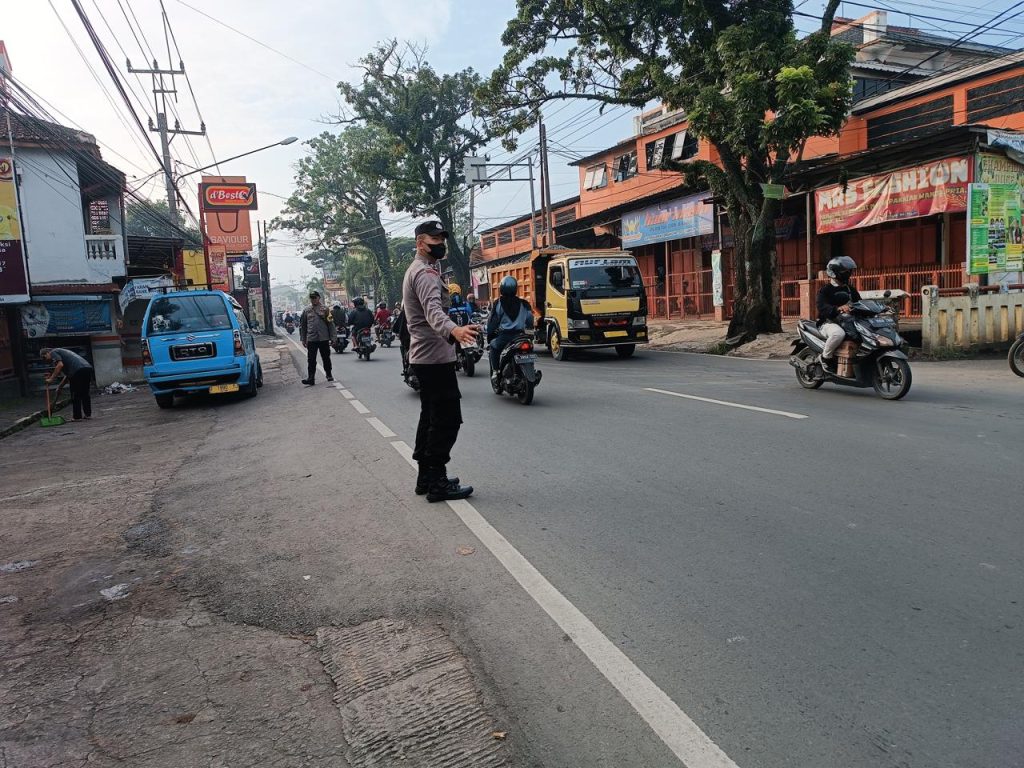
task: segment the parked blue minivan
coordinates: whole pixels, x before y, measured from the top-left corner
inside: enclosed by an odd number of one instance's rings
[[[255,396],[262,385],[262,372],[253,336],[241,307],[229,294],[215,290],[168,291],[151,299],[143,321],[141,340],[144,374],[159,407],[172,407],[174,396],[200,392],[215,394],[240,392],[249,397]]]

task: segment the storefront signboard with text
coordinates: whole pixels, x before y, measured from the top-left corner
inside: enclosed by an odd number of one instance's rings
[[[0,304],[26,303],[30,299],[27,272],[22,244],[21,229],[17,201],[13,164],[10,158],[0,157]]]
[[[965,211],[967,207],[967,189],[970,178],[971,160],[966,157],[957,157],[893,171],[889,173],[850,180],[846,186],[834,185],[815,191],[817,233],[822,234],[878,225],[883,223],[944,213]]]
[[[1024,207],[1024,197],[1021,186],[1017,184],[990,184],[977,183],[969,185],[969,208],[967,234],[968,268],[969,274],[983,274],[1021,271],[1024,251],[1024,232],[1022,228],[1022,211]]]
[[[700,193],[622,215],[622,247],[630,248],[648,244],[711,234],[714,232],[714,207],[710,202],[706,202],[709,193]]]

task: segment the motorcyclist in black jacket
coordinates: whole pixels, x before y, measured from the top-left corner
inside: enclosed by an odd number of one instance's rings
[[[360,330],[372,328],[374,324],[374,314],[366,306],[365,300],[361,297],[356,297],[353,302],[355,308],[348,313],[348,323],[351,328],[353,339],[357,339]]]
[[[853,272],[857,267],[856,262],[848,256],[840,256],[831,259],[826,266],[826,274],[829,278],[829,283],[821,287],[817,295],[818,326],[827,338],[820,358],[821,365],[833,373],[836,369],[835,353],[846,337],[845,329],[836,322],[840,315],[850,311],[850,304],[861,300],[859,292],[849,283]]]

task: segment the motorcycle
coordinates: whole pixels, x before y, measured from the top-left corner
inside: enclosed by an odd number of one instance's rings
[[[285,328],[286,332],[290,335],[294,333],[295,328],[295,324],[291,321],[287,321],[285,324]]]
[[[349,343],[350,337],[350,332],[348,326],[342,326],[337,328],[335,338],[332,344],[332,348],[336,353],[343,354]]]
[[[373,343],[371,328],[364,328],[356,332],[354,343],[354,348],[359,359],[364,359],[368,361],[372,352],[377,349],[377,345]]]
[[[1008,355],[1008,362],[1012,372],[1018,376],[1024,377],[1024,333],[1022,333],[1013,344],[1010,348]]]
[[[476,342],[468,346],[464,346],[456,342],[456,371],[462,370],[467,377],[473,377],[475,373],[475,367],[482,357],[484,353],[484,349],[482,345],[482,334],[478,334]]]
[[[419,392],[420,388],[420,384],[417,376],[413,370],[409,361],[409,351],[404,345],[401,349],[402,365],[402,376],[405,383],[408,386],[415,392]]]
[[[536,367],[536,356],[533,343],[528,335],[522,334],[514,339],[504,348],[499,357],[498,375],[491,378],[492,388],[497,395],[506,393],[517,398],[521,404],[528,405],[533,402],[535,389],[541,380],[542,374]]]
[[[828,380],[839,385],[863,388],[873,387],[877,394],[886,400],[898,400],[909,392],[912,382],[911,371],[906,353],[907,344],[899,334],[893,310],[878,302],[862,300],[853,304],[850,313],[841,315],[838,322],[846,332],[846,338],[838,349],[835,372],[823,367],[819,361],[826,339],[813,321],[801,320],[798,325],[799,338],[793,341],[794,349],[789,361],[795,369],[797,380],[805,389],[817,389]]]
[[[390,348],[395,338],[390,322],[385,322],[377,325],[375,329],[377,342],[380,346]]]

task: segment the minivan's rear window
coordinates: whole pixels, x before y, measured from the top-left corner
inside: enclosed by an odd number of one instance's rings
[[[152,300],[146,334],[154,334],[180,332],[190,332],[232,329],[226,303],[221,297],[210,295],[159,297]]]

